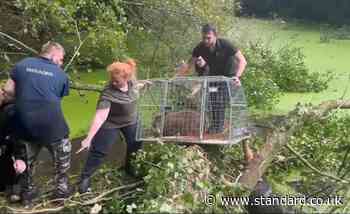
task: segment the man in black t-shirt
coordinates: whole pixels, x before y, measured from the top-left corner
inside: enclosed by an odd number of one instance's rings
[[[15,95],[16,116],[17,122],[21,128],[21,139],[26,146],[27,152],[26,163],[27,161],[27,169],[24,174],[23,179],[24,188],[22,193],[22,197],[24,204],[30,203],[37,194],[37,191],[33,184],[33,170],[34,162],[42,147],[46,147],[53,157],[55,169],[55,188],[54,198],[66,198],[70,193],[70,189],[68,185],[68,177],[66,173],[70,167],[71,147],[69,139],[69,129],[64,117],[61,107],[61,99],[69,94],[69,82],[68,77],[60,67],[63,63],[64,53],[64,49],[60,44],[53,42],[48,42],[43,46],[39,57],[32,57],[26,58],[16,64],[10,74],[10,78],[7,82],[5,87],[13,91]]]
[[[196,73],[200,76],[220,76],[233,77],[234,81],[237,85],[240,85],[240,79],[245,69],[247,63],[245,58],[239,49],[226,39],[218,38],[216,28],[209,24],[207,24],[202,27],[202,41],[193,49],[192,54],[192,58],[187,62],[189,63],[184,63],[178,67],[177,71],[177,75],[181,76],[188,75],[190,71],[192,66],[195,66]]]
[[[208,23],[202,27],[202,41],[192,50],[192,57],[187,64],[184,63],[177,68],[177,75],[182,76],[188,74],[192,66],[195,66],[195,70],[198,76],[221,76],[232,77],[235,84],[238,88],[241,84],[240,79],[245,69],[247,63],[245,58],[239,49],[226,39],[218,38],[216,28]],[[228,100],[228,88],[221,82],[211,82],[209,86],[210,89],[208,99],[207,107],[211,118],[209,126],[209,131],[212,133],[218,133],[223,132],[225,116],[225,106]]]

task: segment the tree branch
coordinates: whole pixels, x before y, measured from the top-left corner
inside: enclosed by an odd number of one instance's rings
[[[252,160],[248,162],[244,171],[239,179],[239,183],[240,183],[247,188],[253,190],[255,186],[260,178],[265,172],[268,167],[271,163],[274,156],[280,151],[283,146],[287,146],[290,137],[294,134],[296,130],[304,124],[305,119],[309,118],[320,119],[331,111],[335,109],[346,109],[350,108],[350,100],[329,100],[331,101],[326,101],[317,106],[313,107],[305,108],[307,107],[298,106],[292,111],[288,115],[271,122],[272,123],[269,127],[269,132],[266,139],[266,143],[262,147],[256,156]],[[331,175],[326,174],[321,172],[309,164],[306,165],[309,167],[313,167],[312,169],[319,172],[323,175],[338,181],[343,182],[350,182],[350,181]]]
[[[44,213],[58,212],[64,209],[65,208],[74,207],[79,205],[82,206],[87,206],[95,204],[102,201],[106,201],[106,196],[118,191],[125,189],[133,188],[138,186],[142,184],[144,181],[139,181],[134,183],[122,186],[117,187],[102,193],[96,197],[84,202],[85,201],[77,201],[71,200],[72,196],[70,199],[64,200],[65,204],[65,205],[52,208],[40,209],[19,209],[7,206],[5,207],[6,209],[15,213],[25,214]],[[52,200],[52,201],[41,203],[44,204],[48,204],[59,200]]]
[[[77,36],[79,41],[79,45],[77,49],[75,51],[73,55],[67,65],[65,66],[64,71],[66,72],[69,67],[72,63],[74,61],[75,57],[79,55],[79,51],[82,46],[88,38],[89,36],[88,34],[82,42],[80,34],[76,21],[74,20]]]
[[[340,178],[336,176],[332,175],[330,175],[321,171],[314,166],[304,158],[296,151],[289,145],[287,143],[285,146],[295,155],[299,158],[299,160],[305,164],[305,165],[318,174],[332,179],[339,182],[344,183],[350,183],[350,180]]]
[[[19,44],[30,51],[35,54],[39,54],[37,53],[39,52],[34,49],[26,45],[22,42],[16,39],[5,33],[0,31],[0,35],[15,42]]]
[[[102,92],[104,87],[100,85],[89,84],[79,83],[75,81],[70,81],[70,88],[73,89],[78,90],[89,91]]]

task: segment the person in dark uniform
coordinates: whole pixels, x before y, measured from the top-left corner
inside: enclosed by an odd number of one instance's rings
[[[63,63],[64,53],[64,49],[60,44],[53,42],[48,42],[43,46],[39,57],[32,57],[26,58],[16,64],[10,74],[10,79],[6,82],[6,87],[15,94],[16,118],[22,129],[20,139],[26,147],[26,160],[27,167],[22,178],[23,188],[21,196],[24,204],[30,204],[35,197],[38,196],[38,191],[33,182],[33,169],[36,158],[42,147],[46,147],[52,155],[55,169],[55,190],[52,198],[67,198],[71,192],[68,183],[68,177],[66,173],[70,166],[71,152],[71,144],[69,140],[69,129],[64,117],[61,107],[61,99],[69,94],[69,82],[68,77],[60,67]]]
[[[239,49],[226,39],[218,38],[216,29],[213,25],[207,24],[202,27],[202,41],[192,50],[192,57],[186,64],[184,63],[177,68],[177,76],[182,76],[187,75],[190,71],[193,65],[198,76],[224,76],[232,78],[236,86],[241,86],[240,79],[245,69],[247,63],[245,58]],[[210,113],[211,120],[209,126],[209,131],[212,133],[218,133],[222,132],[224,128],[225,106],[228,100],[228,87],[222,82],[211,82],[209,88],[214,89],[209,92],[208,102],[207,106]]]
[[[77,153],[89,147],[89,152],[88,157],[81,175],[79,186],[79,191],[81,194],[90,190],[90,178],[102,163],[103,159],[107,154],[110,149],[112,144],[116,142],[119,137],[120,133],[122,133],[127,143],[126,161],[125,168],[127,172],[132,173],[130,167],[130,160],[131,154],[135,152],[141,148],[141,142],[136,142],[137,113],[136,106],[137,94],[138,94],[136,78],[135,79],[136,63],[131,58],[125,62],[115,62],[108,66],[107,70],[110,76],[110,81],[101,94],[97,106],[96,113],[87,136],[81,143],[81,147]]]
[[[20,199],[20,195],[21,187],[19,181],[20,174],[24,172],[26,166],[23,160],[21,159],[23,150],[23,146],[19,145],[17,142],[15,111],[15,106],[13,102],[13,98],[8,96],[5,90],[0,89],[0,172],[2,176],[0,180],[0,191],[5,192],[8,194],[10,202],[18,202]]]

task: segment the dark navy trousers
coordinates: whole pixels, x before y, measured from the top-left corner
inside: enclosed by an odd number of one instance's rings
[[[90,177],[98,168],[102,163],[104,158],[108,153],[113,143],[117,141],[121,132],[126,140],[127,146],[126,163],[126,167],[128,167],[130,163],[131,154],[135,152],[141,148],[142,144],[141,142],[136,141],[136,130],[137,124],[133,124],[125,127],[119,128],[114,128],[110,129],[100,128],[92,140],[90,149],[87,160],[84,167],[81,177],[82,179]]]

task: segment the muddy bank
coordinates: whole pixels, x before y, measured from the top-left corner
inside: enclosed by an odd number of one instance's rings
[[[75,154],[80,147],[80,143],[83,138],[78,138],[71,140],[72,144],[72,157],[70,173],[73,174],[79,174],[84,164],[87,157],[88,152],[84,151],[78,154]],[[113,163],[117,167],[121,167],[124,163],[126,152],[126,144],[122,139],[118,139],[117,143],[114,143],[106,159],[106,163]],[[44,147],[37,158],[37,162],[36,175],[51,175],[53,172],[53,166],[50,154]],[[252,134],[259,137],[264,137],[266,134],[266,129],[252,125],[251,130]]]
[[[83,138],[79,138],[71,140],[72,144],[72,159],[71,163],[70,174],[79,174],[84,164],[87,157],[88,152],[84,151],[78,154],[75,154],[80,147],[80,143]],[[106,159],[106,163],[113,163],[117,167],[123,166],[126,153],[126,144],[120,139],[115,143],[114,143]],[[44,148],[43,148],[39,155],[37,159],[36,175],[43,176],[52,175],[54,171],[53,165],[50,153]]]

